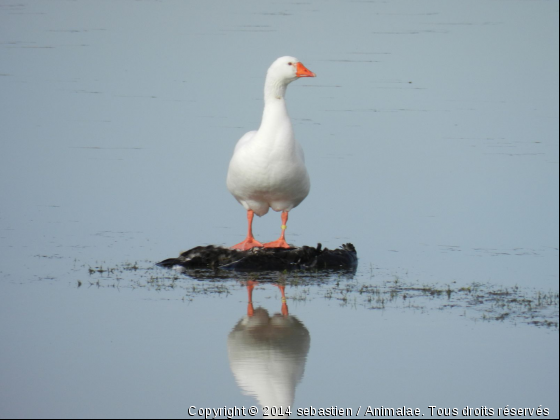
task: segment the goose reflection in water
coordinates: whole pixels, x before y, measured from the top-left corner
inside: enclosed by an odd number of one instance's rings
[[[306,327],[296,317],[289,315],[285,294],[285,286],[277,285],[281,292],[282,298],[281,313],[275,314],[271,317],[266,309],[261,307],[253,308],[252,296],[256,281],[247,281],[248,301],[247,315],[240,320],[228,336],[228,350],[230,365],[236,381],[244,394],[254,396],[262,407],[280,407],[284,410],[289,406],[293,405],[296,387],[303,377],[306,360],[310,345],[310,336]]]

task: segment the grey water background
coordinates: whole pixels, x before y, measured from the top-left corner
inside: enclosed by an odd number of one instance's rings
[[[0,1],[0,417],[188,417],[188,407],[257,406],[258,399],[240,386],[228,360],[227,341],[232,330],[247,311],[245,287],[232,279],[228,295],[202,294],[184,301],[185,291],[199,282],[184,276],[182,289],[94,287],[87,268],[141,262],[146,266],[199,244],[233,245],[245,236],[246,214],[225,188],[225,174],[236,140],[260,124],[265,69],[280,55],[295,55],[318,77],[296,81],[288,89],[287,101],[297,137],[304,148],[313,189],[307,199],[290,214],[286,239],[297,245],[321,243],[330,248],[352,241],[361,261],[353,280],[368,284],[395,278],[420,284],[467,286],[474,282],[558,292],[558,102],[558,2],[545,0],[221,2],[207,1],[25,1]],[[518,323],[480,322],[433,307],[369,310],[315,297],[322,287],[311,286],[304,301],[292,287],[286,290],[290,312],[306,326],[311,338],[304,373],[295,391],[295,407],[411,406],[430,418],[429,407],[548,407],[552,416],[558,416],[558,331]],[[272,212],[254,222],[256,239],[270,241],[279,235],[280,215]],[[281,310],[277,288],[261,284],[255,291],[254,302],[273,313]],[[134,271],[123,280],[133,282]]]

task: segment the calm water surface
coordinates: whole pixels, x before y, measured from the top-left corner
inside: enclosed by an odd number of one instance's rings
[[[558,131],[558,3],[554,1],[305,1],[301,2],[33,1],[0,3],[0,418],[185,417],[200,408],[291,406],[294,419],[298,408],[347,408],[364,418],[368,407],[417,407],[426,419],[468,407],[496,418],[499,408],[547,408],[551,417],[559,415],[558,281],[559,212]],[[200,244],[232,245],[245,234],[245,213],[224,187],[227,166],[237,138],[260,124],[264,75],[272,60],[283,55],[294,55],[319,77],[298,81],[289,86],[287,99],[296,134],[304,149],[313,187],[309,197],[291,213],[286,238],[295,245],[356,246],[360,260],[356,273],[318,273],[246,277],[229,273],[201,280],[204,273],[177,274],[153,267],[153,263]],[[272,212],[254,222],[255,237],[268,241],[279,236],[280,215]],[[247,279],[256,280],[252,307],[248,304]],[[278,283],[286,286],[287,305],[283,307]]]

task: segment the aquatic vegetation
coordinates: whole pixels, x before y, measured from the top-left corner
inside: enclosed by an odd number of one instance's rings
[[[305,302],[315,299],[334,300],[344,307],[377,310],[406,309],[426,313],[433,311],[444,311],[474,320],[508,322],[515,324],[519,323],[559,330],[559,294],[555,291],[531,290],[518,287],[504,287],[488,283],[474,282],[468,285],[458,287],[451,283],[441,285],[407,281],[394,275],[382,281],[380,274],[365,280],[357,278],[352,271],[329,270],[249,273],[226,272],[222,270],[198,269],[183,273],[158,267],[147,261],[141,264],[128,262],[112,267],[101,264],[86,269],[88,280],[78,280],[78,286],[142,289],[159,292],[174,291],[173,299],[188,301],[207,296],[227,297],[244,286],[247,280],[285,284],[287,298],[293,302]]]

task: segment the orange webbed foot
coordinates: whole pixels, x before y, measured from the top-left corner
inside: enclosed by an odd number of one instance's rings
[[[264,245],[265,248],[293,248],[282,238],[272,242],[266,243]]]
[[[266,246],[264,245],[255,239],[253,238],[248,238],[243,241],[229,248],[231,249],[235,249],[244,251],[247,250],[251,249],[255,247],[262,247]]]

